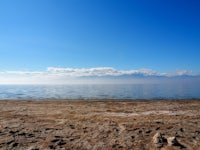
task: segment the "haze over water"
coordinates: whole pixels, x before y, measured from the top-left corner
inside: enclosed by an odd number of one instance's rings
[[[200,91],[199,93],[200,85],[198,84],[188,84],[190,83],[184,84],[185,83],[179,84],[175,84],[169,83],[171,84],[121,84],[113,85],[115,84],[105,85],[96,84],[84,85],[0,85],[0,99],[94,99],[92,98],[99,99],[152,99],[156,98],[163,99],[168,99],[172,98],[179,99],[196,98],[200,98]]]

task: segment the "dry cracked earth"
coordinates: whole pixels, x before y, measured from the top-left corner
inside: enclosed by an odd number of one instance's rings
[[[177,150],[181,149],[186,150],[200,150],[200,100],[0,100],[0,150],[51,150],[55,149],[62,150],[69,150],[73,149],[86,150],[112,150],[116,149],[145,150]]]

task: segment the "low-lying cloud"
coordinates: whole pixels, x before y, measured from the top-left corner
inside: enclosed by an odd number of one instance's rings
[[[47,68],[47,70],[49,73],[56,74],[60,74],[73,77],[91,76],[95,76],[99,77],[106,76],[116,76],[133,75],[151,76],[168,76],[166,77],[175,76],[191,75],[195,75],[190,71],[189,71],[184,70],[178,71],[174,73],[159,73],[151,69],[147,69],[131,70],[117,70],[114,68],[110,67],[106,67],[88,68],[60,68],[51,67]]]
[[[53,67],[49,67],[44,71],[0,71],[0,84],[81,84],[98,83],[96,84],[103,83],[101,84],[108,83],[131,83],[150,82],[156,81],[156,79],[164,78],[168,79],[178,77],[198,77],[199,75],[198,73],[194,73],[190,71],[184,70],[179,71],[172,73],[160,73],[155,71],[151,69],[127,70],[118,70],[114,68],[110,67],[106,67],[86,68],[63,68]]]

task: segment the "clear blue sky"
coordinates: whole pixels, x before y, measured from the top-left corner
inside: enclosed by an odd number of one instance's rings
[[[198,72],[200,71],[200,0],[0,0],[0,70],[44,70],[48,67],[64,67],[79,68],[102,67],[113,67],[117,69],[132,69],[149,68],[161,72],[169,72],[183,69]]]

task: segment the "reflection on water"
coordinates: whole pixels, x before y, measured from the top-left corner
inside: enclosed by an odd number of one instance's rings
[[[125,84],[121,85],[0,85],[0,99],[49,99],[53,98],[60,99],[90,99],[95,98],[99,99],[103,98],[110,99],[108,98],[117,99],[142,99],[165,98],[200,98],[200,85],[190,84]]]

